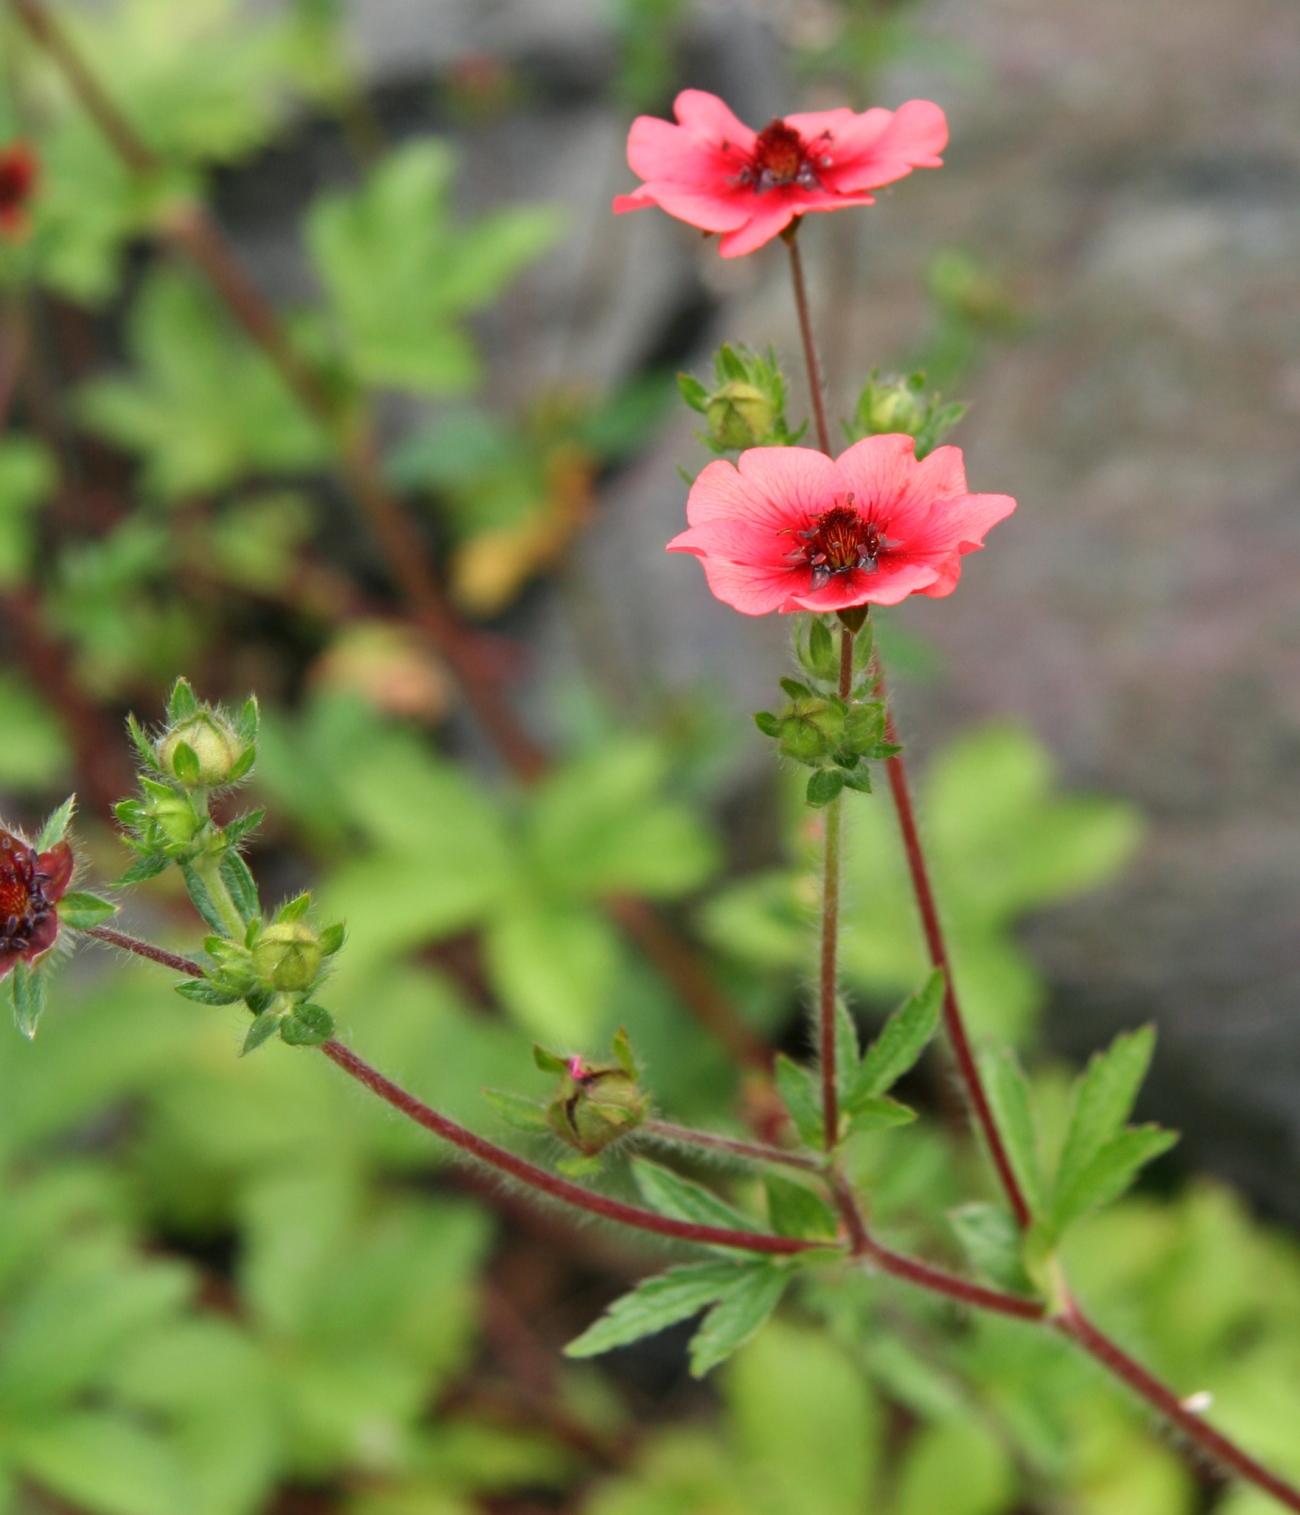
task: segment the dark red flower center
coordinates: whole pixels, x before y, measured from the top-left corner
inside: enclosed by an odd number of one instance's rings
[[[788,562],[807,565],[811,571],[811,589],[816,590],[826,586],[832,576],[852,571],[873,572],[878,568],[880,557],[898,544],[888,541],[877,524],[861,515],[853,505],[853,495],[848,495],[818,516],[806,529],[795,534],[801,545],[788,555]]]
[[[45,896],[45,879],[38,866],[38,855],[20,839],[0,831],[0,953],[24,951],[33,945],[33,938],[44,936],[38,930],[54,910],[54,904]]]
[[[759,193],[778,187],[793,185],[805,188],[818,188],[819,183],[812,153],[798,132],[781,119],[776,117],[758,134],[748,162],[739,175],[741,182]]]

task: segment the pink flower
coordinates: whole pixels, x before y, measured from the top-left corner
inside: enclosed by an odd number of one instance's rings
[[[867,191],[902,179],[916,167],[939,168],[949,132],[943,111],[930,101],[912,100],[893,112],[878,107],[859,114],[845,108],[775,118],[759,133],[738,120],[720,98],[706,92],[688,89],[677,96],[674,106],[677,124],[644,115],[633,121],[628,140],[628,164],[645,182],[634,193],[615,197],[613,211],[621,213],[656,205],[673,216],[707,232],[722,232],[720,251],[724,257],[739,257],[760,248],[803,214],[874,203]]]
[[[686,503],[689,528],[670,541],[667,550],[697,555],[713,595],[746,615],[799,611],[829,612],[868,604],[895,605],[915,592],[939,598],[952,592],[960,578],[962,556],[983,547],[984,534],[1016,508],[1010,496],[968,493],[961,449],[945,445],[918,463],[910,435],[874,435],[856,443],[835,459],[801,447],[764,447],[742,452],[737,466],[723,459],[710,463],[695,480]]]
[[[58,932],[57,903],[67,891],[73,872],[73,854],[67,842],[61,842],[48,851],[38,854],[20,837],[0,829],[0,979],[20,960],[33,963],[54,945]]]

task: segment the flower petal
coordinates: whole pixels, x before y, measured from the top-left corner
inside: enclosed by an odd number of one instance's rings
[[[835,141],[833,164],[818,171],[824,185],[835,190],[848,191],[876,188],[906,176],[915,168],[933,168],[942,166],[941,154],[948,141],[948,126],[943,110],[932,102],[917,100],[907,102],[882,125],[879,111],[867,111]]]
[[[732,196],[697,186],[673,183],[665,180],[655,180],[646,184],[632,196],[620,197],[615,203],[615,211],[641,208],[643,204],[655,204],[671,215],[710,233],[730,231],[743,225],[749,216],[748,208]],[[639,203],[620,205],[619,200],[634,201]]]
[[[807,576],[806,571],[792,571],[790,567],[736,562],[718,556],[702,556],[700,560],[711,592],[720,600],[744,614],[755,616],[770,613],[783,607],[795,587]]]
[[[57,902],[66,891],[74,869],[74,858],[70,845],[65,841],[61,841],[53,848],[39,855],[36,861],[36,872],[42,881],[42,889],[46,899],[52,903]]]
[[[924,592],[941,577],[940,570],[933,564],[910,562],[882,563],[877,571],[869,573],[856,570],[834,575],[824,587],[815,591],[806,590],[790,597],[780,608],[784,612],[803,610],[826,612],[870,604],[885,606],[897,605],[914,593]]]
[[[906,434],[883,434],[866,437],[854,444],[836,458],[835,465],[842,489],[853,494],[858,511],[897,533],[903,527],[898,520],[900,503],[906,499],[917,468],[914,456],[915,439]]]
[[[674,114],[681,125],[703,140],[720,146],[725,144],[747,154],[752,150],[757,135],[754,130],[741,121],[718,96],[702,90],[686,89],[677,94],[674,103]]]
[[[785,525],[796,524],[800,526],[832,505],[844,488],[836,464],[820,451],[799,446],[750,448],[740,455],[737,466],[740,475],[765,501],[771,518]]]
[[[651,116],[639,116],[633,123],[628,136],[627,160],[632,171],[645,181],[667,181],[707,188],[719,186],[735,173],[730,158],[718,147],[703,141],[685,128]]]

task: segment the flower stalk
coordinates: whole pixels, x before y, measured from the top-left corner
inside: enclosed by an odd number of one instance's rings
[[[843,793],[836,795],[826,807],[819,966],[818,1039],[825,1150],[833,1153],[839,1139],[838,1078],[835,1031],[838,970],[838,946]],[[854,633],[848,624],[841,623],[838,692],[839,698],[847,702],[852,690]]]

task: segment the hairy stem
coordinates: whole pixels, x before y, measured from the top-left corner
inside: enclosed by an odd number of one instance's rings
[[[145,959],[172,970],[187,978],[202,978],[206,970],[197,962],[159,947],[154,944],[108,926],[97,926],[80,929],[79,934],[96,939],[118,949]]]
[[[835,1037],[840,878],[840,849],[842,825],[842,797],[837,795],[826,808],[819,972],[818,1035],[825,1149],[832,1152],[839,1141],[838,1077]],[[848,700],[852,687],[854,634],[848,626],[841,623],[838,692],[841,699]]]
[[[819,1244],[792,1238],[675,1220],[588,1190],[554,1174],[481,1137],[428,1106],[392,1082],[338,1041],[327,1042],[319,1049],[342,1070],[407,1117],[470,1156],[514,1178],[538,1192],[608,1220],[678,1240],[754,1252],[789,1255],[813,1249]]]
[[[821,1164],[815,1159],[800,1153],[762,1143],[743,1140],[658,1119],[650,1119],[638,1129],[644,1136],[673,1145],[695,1147],[728,1154],[753,1162],[787,1166],[815,1173],[821,1171]]]
[[[193,867],[207,892],[231,940],[240,941],[245,937],[246,924],[234,901],[227,884],[221,874],[219,858],[209,855],[195,862]]]
[[[783,235],[789,254],[792,283],[809,385],[811,403],[819,447],[827,455],[833,452],[826,410],[823,381],[813,329],[801,254],[797,235],[801,220],[796,219]]]

